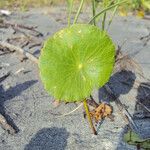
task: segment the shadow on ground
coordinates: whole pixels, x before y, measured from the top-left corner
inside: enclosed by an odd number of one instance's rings
[[[54,127],[50,128],[44,128],[37,132],[35,136],[33,137],[29,143],[29,144],[26,145],[24,150],[65,150],[65,149],[67,145],[67,140],[69,136],[69,132],[67,132],[65,128],[61,128]]]
[[[118,98],[121,94],[125,94],[129,93],[129,92],[132,88],[135,81],[136,77],[134,73],[130,71],[123,70],[123,71],[118,72],[111,76],[111,77],[108,83],[107,83],[113,92],[116,97]],[[109,103],[110,101],[114,101],[116,99],[112,99],[112,96],[108,93],[104,87],[103,87],[99,89],[99,102],[103,101]]]
[[[134,115],[133,113],[133,118],[136,124],[137,124],[138,130],[138,134],[141,139],[142,139],[140,143],[139,140],[132,137],[131,136],[129,140],[128,138],[128,142],[132,143],[134,145],[133,148],[134,149],[142,149],[140,148],[149,149],[150,147],[150,143],[147,142],[147,145],[143,143],[142,142],[142,141],[146,142],[146,140],[150,139],[150,82],[141,83],[138,88],[137,91],[136,101]],[[125,145],[125,144],[121,139],[123,139],[124,134],[127,132],[128,126],[127,126],[123,128],[121,133],[120,135],[120,140],[118,144],[117,150],[122,149],[123,145]],[[135,141],[138,140],[138,142]]]
[[[124,70],[119,72],[118,72],[112,75],[108,83],[107,84],[110,88],[115,96],[116,97],[112,97],[110,93],[108,93],[106,89],[105,88],[105,87],[100,88],[99,91],[99,102],[103,102],[110,103],[111,101],[115,101],[115,98],[119,98],[121,94],[122,95],[128,94],[133,87],[134,83],[136,79],[136,77],[134,73],[130,71]],[[120,148],[123,149],[122,142],[123,144],[123,137],[124,131],[127,127],[126,125],[122,130],[120,134],[120,136],[117,146],[117,148],[115,149],[119,150]],[[128,149],[126,146],[123,148]]]
[[[11,87],[6,91],[5,92],[2,85],[0,85],[0,112],[7,120],[10,125],[12,125],[16,131],[17,132],[19,131],[18,127],[15,124],[12,118],[7,114],[6,113],[4,105],[5,101],[6,101],[10,100],[19,95],[25,90],[29,88],[31,86],[37,82],[37,80],[30,80],[32,81],[27,81],[23,83],[17,85],[13,87]]]
[[[150,107],[150,82],[145,82],[147,83],[141,83],[139,87],[138,88],[138,93],[136,98],[137,100],[135,107],[135,111],[134,118],[150,118],[150,111],[149,113]]]
[[[134,105],[133,107],[130,103],[126,104],[131,107],[135,108],[133,116],[132,116],[138,128],[138,134],[143,140],[150,138],[150,111],[149,113],[150,107],[150,83],[146,82],[148,83],[141,83],[137,89],[137,95],[135,99],[136,100]],[[134,73],[130,71],[124,71],[118,72],[113,75],[107,84],[112,90],[114,94],[118,99],[120,95],[128,94],[131,89],[133,88],[136,77]],[[123,137],[129,127],[127,124],[122,130],[120,134],[120,138],[118,142],[117,150],[124,149],[130,149],[128,150],[136,149],[139,145],[140,147],[139,142],[137,145],[135,142],[133,147],[123,142]],[[104,87],[99,90],[99,99],[100,103],[102,101],[109,103],[110,101],[114,101],[116,100],[111,98],[113,97],[108,93]]]

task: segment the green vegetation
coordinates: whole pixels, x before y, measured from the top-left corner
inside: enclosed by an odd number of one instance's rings
[[[150,149],[150,139],[147,139],[145,140],[141,138],[134,132],[130,130],[128,130],[127,133],[124,134],[124,138],[123,138],[125,142],[129,143],[128,144],[137,146],[137,148],[141,149],[142,148],[146,150]]]
[[[85,1],[81,0],[73,22],[71,22],[71,13],[74,5],[73,0],[67,0],[68,8],[68,28],[63,29],[56,33],[45,42],[44,47],[41,54],[39,62],[40,74],[46,90],[57,99],[61,101],[73,102],[74,101],[82,101],[88,97],[89,97],[93,90],[93,89],[102,87],[108,80],[112,72],[115,60],[115,47],[113,43],[105,31],[104,32],[105,26],[106,12],[122,4],[127,1],[116,1],[116,3],[108,3],[108,5],[104,4],[103,8],[100,12],[96,13],[96,7],[95,2],[92,1],[93,16],[89,23],[85,24],[77,24],[78,18],[81,12],[83,5]],[[96,18],[102,15],[105,15],[105,20],[103,16],[102,27],[101,31],[96,25]]]
[[[89,122],[94,134],[96,134],[96,131],[93,125],[86,100],[91,94],[93,90],[102,87],[109,79],[111,75],[115,61],[115,47],[111,39],[104,30],[105,30],[105,26],[106,14],[108,10],[114,9],[126,1],[116,1],[107,5],[105,4],[101,11],[97,12],[96,6],[99,3],[94,0],[91,1],[92,7],[92,17],[90,21],[86,24],[78,24],[77,22],[83,6],[85,4],[85,0],[81,0],[73,22],[71,21],[71,17],[74,4],[74,0],[67,0],[68,12],[68,27],[64,28],[56,33],[45,42],[39,60],[39,66],[41,79],[43,83],[45,88],[49,94],[54,96],[54,98],[60,101],[70,102],[79,101],[84,103],[84,106]],[[102,25],[102,29],[96,26],[97,22],[96,18],[103,16]]]
[[[120,13],[123,17],[124,16],[128,15],[128,12],[132,12],[136,15],[142,18],[143,18],[145,14],[149,14],[150,12],[150,1],[148,0],[128,0],[128,3],[125,5],[124,6],[120,6]]]
[[[86,98],[89,97],[94,88],[98,88],[104,85],[108,80],[111,74],[114,65],[115,47],[108,35],[103,31],[102,31],[97,27],[92,25],[84,24],[75,24],[58,32],[54,36],[49,38],[46,42],[42,51],[39,64],[41,77],[47,91],[57,99],[60,100],[69,102],[74,101],[82,101]]]
[[[0,8],[10,8],[14,9],[15,8],[23,10],[27,9],[31,7],[40,7],[49,6],[53,5],[64,4],[66,1],[70,3],[70,0],[4,0],[0,0]],[[145,13],[150,12],[150,1],[148,0],[127,0],[128,3],[125,5],[120,7],[121,14],[127,14],[127,12],[132,11],[143,11]],[[93,8],[94,7],[98,7],[103,8],[101,7],[106,7],[112,3],[120,2],[122,0],[102,0],[104,1],[99,0],[85,0],[85,2],[89,4],[92,1]],[[71,1],[75,3],[79,3],[81,1],[79,0],[71,0]],[[94,11],[93,13],[95,13]],[[105,15],[104,16],[105,18]]]

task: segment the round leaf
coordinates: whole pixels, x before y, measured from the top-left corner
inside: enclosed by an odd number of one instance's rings
[[[43,82],[46,90],[57,99],[60,100],[69,102],[76,101],[81,101],[90,95],[94,88],[98,88],[104,85],[108,81],[112,71],[114,64],[115,49],[114,45],[112,41],[106,33],[95,26],[86,24],[76,24],[64,29],[63,29],[58,32],[52,37],[51,37],[46,41],[42,50],[41,55],[39,61],[40,75]]]

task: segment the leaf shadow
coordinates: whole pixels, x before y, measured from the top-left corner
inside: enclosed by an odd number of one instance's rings
[[[117,98],[121,95],[124,94],[122,95],[129,93],[129,92],[132,88],[134,84],[136,77],[134,73],[130,71],[124,70],[121,71],[116,73],[112,75],[109,81],[106,85],[110,85],[109,86],[111,89],[113,93]],[[103,87],[99,89],[98,94],[99,102],[103,102],[101,101],[108,103],[111,101],[113,101],[116,99],[112,99],[112,97],[107,91],[105,88],[106,87]]]
[[[67,140],[69,136],[69,132],[64,128],[61,128],[53,127],[51,128],[44,128],[38,131],[34,137],[30,140],[29,144],[26,145],[24,149],[25,150],[65,150],[65,149],[67,145]]]

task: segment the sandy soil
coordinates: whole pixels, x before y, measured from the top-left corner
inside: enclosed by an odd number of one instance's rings
[[[77,104],[66,104],[62,103],[58,108],[54,108],[52,104],[54,99],[46,93],[44,89],[39,77],[39,73],[37,65],[28,60],[21,62],[16,53],[9,54],[0,56],[0,77],[11,70],[11,75],[4,81],[0,85],[0,112],[5,115],[9,122],[17,128],[19,132],[15,135],[10,135],[0,127],[0,150],[81,150],[133,150],[137,147],[130,146],[122,141],[123,134],[127,126],[122,118],[118,113],[118,109],[112,100],[111,104],[114,109],[115,120],[113,123],[108,119],[105,120],[97,136],[92,134],[88,124],[87,120],[83,118],[83,109],[81,108],[72,115],[64,117],[59,117],[52,114],[53,113],[59,113],[63,114],[72,110],[77,107]],[[122,48],[122,51],[129,54],[133,58],[141,65],[145,76],[150,79],[150,41],[145,39],[141,40],[139,39],[143,36],[150,34],[150,21],[138,19],[132,16],[122,18],[118,16],[116,16],[109,30],[110,35],[115,43],[120,45],[125,41],[126,41]],[[44,36],[38,38],[43,41],[49,36],[66,25],[66,21],[65,9],[63,8],[51,8],[50,10],[44,9],[42,10],[34,9],[28,12],[15,12],[10,16],[5,18],[6,20],[26,25],[38,26],[37,30],[41,32]],[[135,114],[135,109],[136,101],[141,94],[140,85],[137,90],[132,88],[135,80],[138,79],[142,82],[148,82],[139,78],[137,75],[130,71],[124,71],[126,72],[117,73],[112,76],[109,83],[114,91],[129,108],[130,113]],[[0,27],[0,40],[4,41],[13,36],[13,29],[9,28],[5,29]],[[145,127],[145,135],[150,137],[150,125],[149,118],[138,121],[139,126],[143,123]],[[93,97],[99,101],[102,99],[105,100],[105,92],[101,89],[93,92]],[[31,49],[27,45],[24,49],[31,52],[38,57],[42,46],[38,46]],[[84,22],[89,19],[83,13],[80,20]],[[148,88],[147,92],[148,96],[147,101],[150,107],[150,91]],[[17,73],[15,72],[24,67],[24,72]],[[122,81],[129,83],[128,85],[122,84]]]

